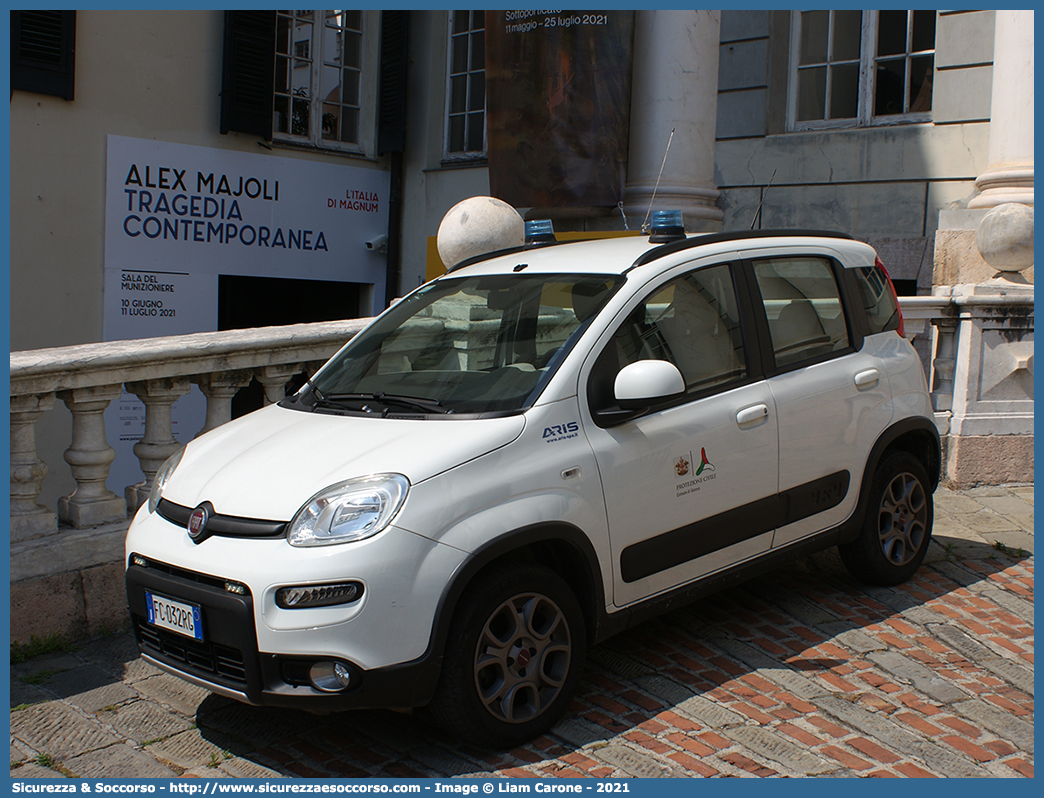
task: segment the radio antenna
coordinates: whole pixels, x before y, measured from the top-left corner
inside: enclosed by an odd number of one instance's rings
[[[675,128],[672,128],[665,151],[657,179],[646,216],[641,227],[641,233],[649,233],[649,221],[660,181],[667,157],[675,132]]]
[[[763,202],[769,188],[776,173],[775,168],[765,188],[761,193],[758,206],[750,226],[750,230],[754,230],[755,226],[759,221],[761,216]]]

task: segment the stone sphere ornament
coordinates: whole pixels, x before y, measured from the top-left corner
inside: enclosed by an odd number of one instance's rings
[[[479,196],[466,199],[453,206],[444,216],[437,233],[437,248],[443,262],[448,269],[469,258],[499,250],[523,246],[525,242],[525,224],[521,215],[510,205],[494,197]]]
[[[1000,272],[1020,272],[1032,266],[1034,254],[1034,212],[1032,207],[1019,203],[1006,203],[993,208],[984,216],[977,229],[976,242],[980,253],[985,261]]]

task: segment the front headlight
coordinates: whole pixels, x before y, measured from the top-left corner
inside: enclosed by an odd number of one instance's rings
[[[365,539],[383,530],[397,513],[407,495],[410,482],[400,474],[379,474],[349,480],[330,486],[315,496],[299,511],[290,524],[286,539],[291,545],[302,547],[343,543]]]
[[[162,492],[167,482],[180,462],[186,448],[183,446],[165,461],[158,470],[154,478],[148,502],[148,509],[150,513],[154,513],[162,496]]]

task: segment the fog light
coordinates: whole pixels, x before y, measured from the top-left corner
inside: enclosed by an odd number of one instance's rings
[[[148,567],[148,562],[145,558],[135,554],[131,558],[132,564],[139,567]]]
[[[340,692],[349,686],[351,679],[348,668],[341,663],[330,661],[320,661],[311,666],[309,673],[309,678],[312,684],[316,689],[326,692]]]
[[[276,605],[284,609],[299,609],[351,603],[361,597],[363,590],[362,584],[357,582],[348,582],[335,584],[286,587],[278,589],[276,593]]]
[[[229,581],[225,581],[225,591],[238,595],[246,595],[248,591],[245,585]]]

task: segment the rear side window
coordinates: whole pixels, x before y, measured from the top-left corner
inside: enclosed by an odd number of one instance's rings
[[[865,310],[871,334],[899,329],[900,314],[886,274],[880,266],[853,269],[863,306]]]
[[[778,258],[753,261],[753,268],[765,308],[777,368],[788,366],[842,350],[849,346],[849,338],[838,286],[831,261],[824,258],[800,257],[796,258]]]

